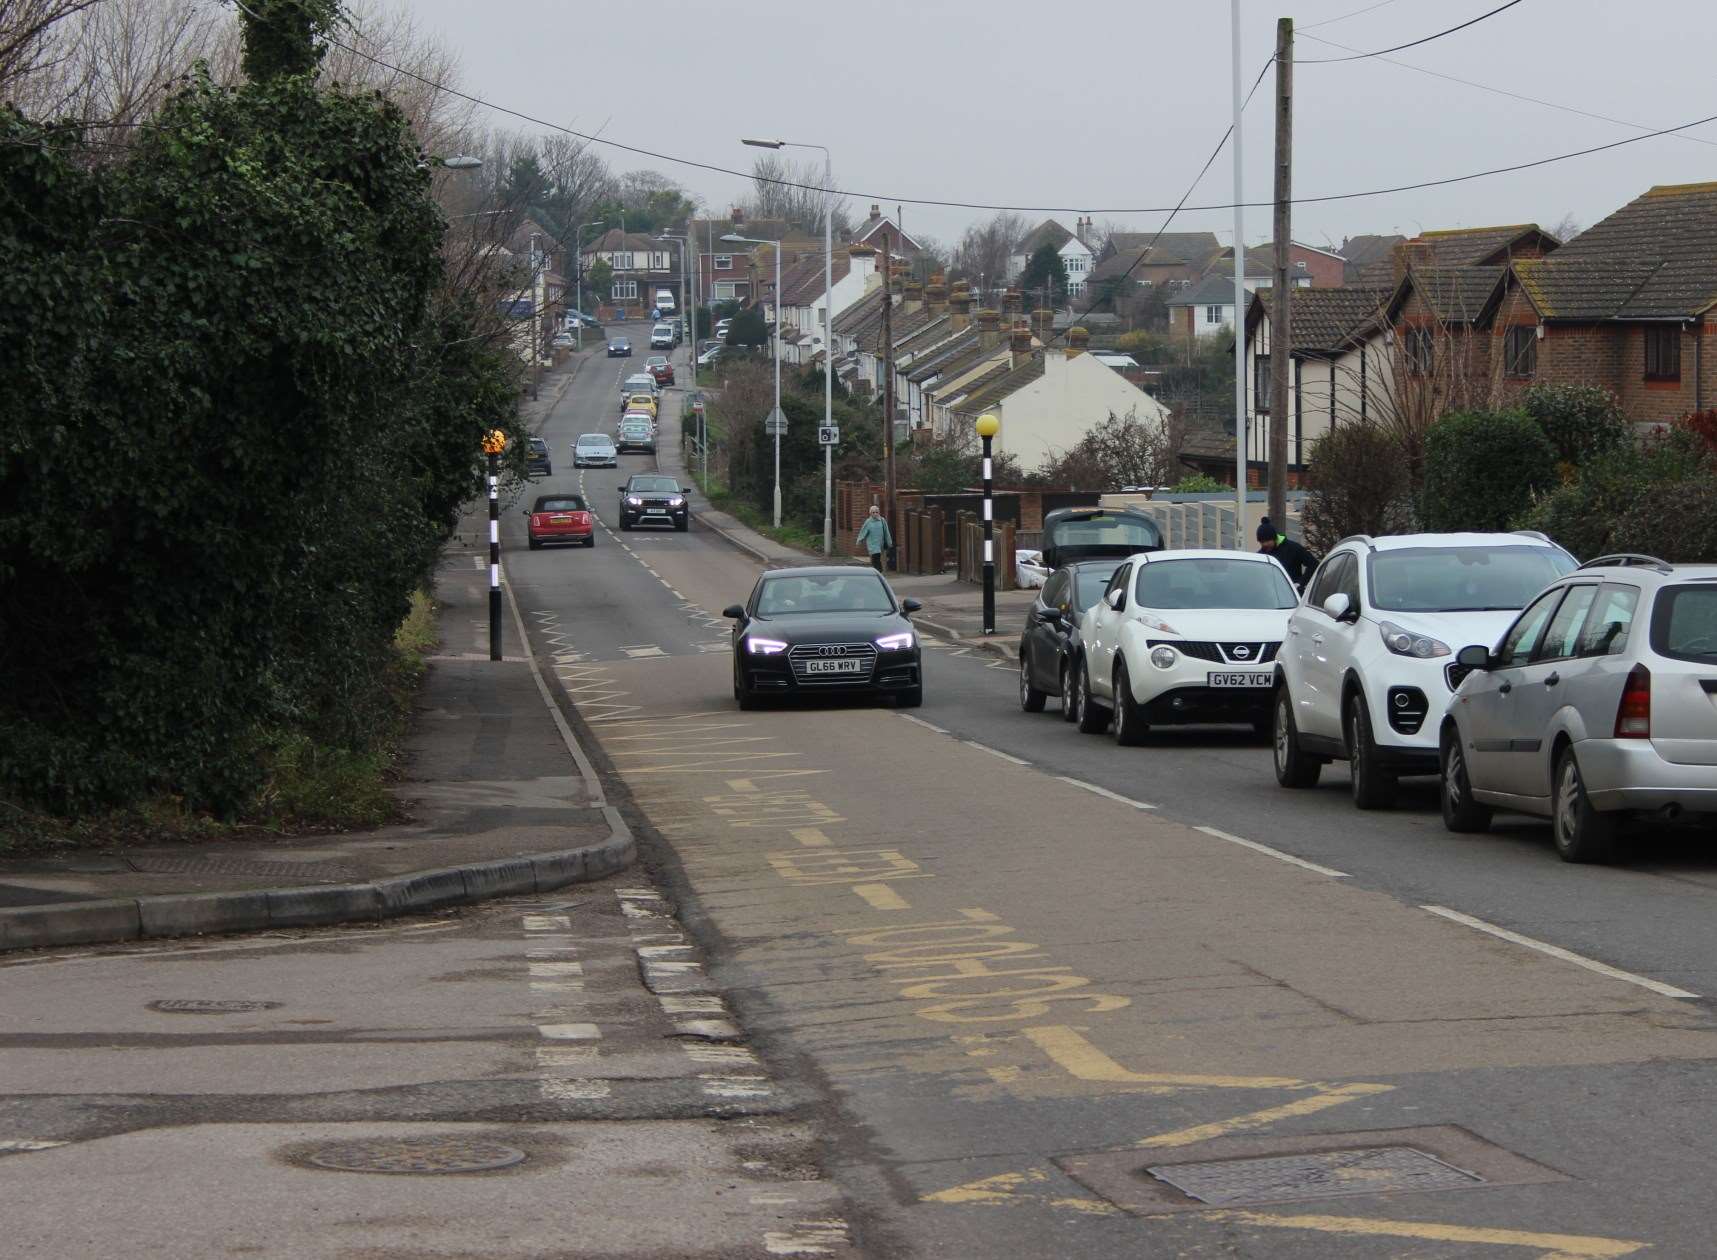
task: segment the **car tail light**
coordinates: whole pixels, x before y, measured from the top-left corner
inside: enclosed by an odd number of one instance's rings
[[[530,517],[530,525],[534,527],[542,526],[543,522],[542,514],[532,513]]]
[[[1648,668],[1642,664],[1635,666],[1627,677],[1618,709],[1614,733],[1616,739],[1630,738],[1649,739],[1651,734],[1651,676]]]

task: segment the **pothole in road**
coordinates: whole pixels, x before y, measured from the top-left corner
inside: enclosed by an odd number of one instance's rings
[[[464,1137],[420,1137],[408,1138],[350,1140],[314,1148],[298,1156],[304,1162],[323,1169],[352,1172],[394,1174],[438,1174],[487,1172],[512,1167],[525,1161],[528,1153],[516,1147],[488,1139]]]

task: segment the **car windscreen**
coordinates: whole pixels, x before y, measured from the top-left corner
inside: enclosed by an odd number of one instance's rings
[[[1125,547],[1135,551],[1161,547],[1161,535],[1156,525],[1146,518],[1122,515],[1098,515],[1064,519],[1053,524],[1053,547],[1072,548],[1090,546]]]
[[[1653,617],[1652,647],[1659,655],[1704,663],[1717,663],[1717,585],[1666,586],[1658,595]]]
[[[587,511],[585,501],[581,496],[571,495],[562,496],[543,496],[538,498],[533,509],[536,513],[582,511]]]
[[[1521,609],[1545,587],[1574,568],[1576,562],[1564,552],[1550,547],[1512,546],[1453,546],[1375,551],[1369,557],[1371,603],[1377,610],[1401,612],[1497,611]]]
[[[1140,564],[1134,592],[1139,605],[1154,609],[1292,609],[1297,599],[1283,569],[1275,563],[1211,557],[1156,561]]]
[[[1075,608],[1082,610],[1090,607],[1099,601],[1119,562],[1114,565],[1098,565],[1088,568],[1082,567],[1075,572]]]
[[[585,434],[578,437],[576,445],[580,447],[606,447],[612,444],[607,435],[599,434]]]
[[[547,453],[548,448],[545,440],[538,437],[533,437],[529,439],[529,449],[534,453]]]
[[[636,493],[678,493],[680,488],[676,479],[664,476],[634,476],[628,484],[629,491]]]
[[[804,613],[885,613],[894,611],[894,603],[883,580],[873,573],[858,572],[851,575],[814,575],[783,577],[766,579],[758,598],[758,615],[771,616]]]
[[[652,422],[645,416],[629,416],[623,419],[619,427],[622,433],[642,433],[649,434],[653,428]]]

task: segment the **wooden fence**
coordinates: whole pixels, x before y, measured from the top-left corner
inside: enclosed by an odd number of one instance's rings
[[[981,584],[983,577],[983,522],[976,512],[960,512],[958,516],[958,576],[961,581]],[[996,590],[1015,590],[1017,576],[1014,559],[1016,528],[1013,522],[993,522],[994,555],[996,572]]]

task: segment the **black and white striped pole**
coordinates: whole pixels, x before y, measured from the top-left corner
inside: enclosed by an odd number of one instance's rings
[[[992,439],[999,430],[999,418],[992,413],[985,413],[978,418],[975,427],[982,443],[983,521],[983,585],[982,616],[983,632],[986,636],[995,634],[995,581],[996,577],[994,545]]]
[[[491,430],[485,435],[483,446],[487,459],[488,505],[489,509],[489,623],[490,659],[497,662],[503,659],[502,636],[502,610],[499,562],[500,556],[498,498],[499,459],[506,446],[506,436],[499,430]]]

